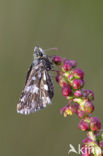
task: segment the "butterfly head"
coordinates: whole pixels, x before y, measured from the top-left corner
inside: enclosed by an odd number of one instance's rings
[[[40,58],[44,56],[45,56],[45,52],[42,50],[43,49],[38,46],[35,46],[34,49],[34,54],[33,54],[35,58]]]

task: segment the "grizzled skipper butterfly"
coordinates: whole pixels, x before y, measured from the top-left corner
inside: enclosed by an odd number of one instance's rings
[[[33,62],[30,67],[27,74],[25,86],[23,91],[22,92],[19,102],[17,105],[17,112],[21,114],[29,114],[41,109],[45,107],[49,104],[51,103],[51,99],[53,98],[54,93],[54,89],[53,84],[49,71],[53,69],[53,63],[51,58],[45,54],[45,51],[47,51],[47,50],[43,50],[38,46],[37,45],[34,49],[34,58]],[[53,49],[57,49],[55,48],[50,48],[52,49],[47,49],[49,50]]]

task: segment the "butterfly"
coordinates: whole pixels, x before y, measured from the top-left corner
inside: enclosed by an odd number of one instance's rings
[[[37,111],[45,107],[49,104],[51,103],[51,99],[53,98],[54,94],[54,88],[50,73],[48,72],[51,71],[53,68],[53,63],[52,58],[45,54],[45,50],[43,50],[38,46],[37,45],[34,49],[34,54],[33,52],[34,58],[34,59],[27,73],[25,85],[18,103],[17,106],[17,112],[21,114],[29,114]],[[50,48],[53,49],[55,48]]]

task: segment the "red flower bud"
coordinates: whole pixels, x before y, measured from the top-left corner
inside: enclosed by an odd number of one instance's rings
[[[63,87],[68,87],[69,85],[64,81],[63,83]]]
[[[71,106],[71,112],[72,110],[73,114],[77,112],[78,108],[79,107],[77,103],[75,103],[71,104],[70,108]]]
[[[73,74],[75,78],[82,79],[84,78],[84,73],[80,68],[76,68],[75,70],[74,68]]]
[[[99,144],[102,149],[103,149],[103,142],[102,140]]]
[[[85,144],[88,144],[92,142],[92,140],[88,137],[86,138],[82,141],[84,145]]]
[[[62,61],[62,58],[59,56],[53,56],[53,62],[57,65],[61,65]]]
[[[65,85],[63,84],[67,84],[66,83],[63,77],[60,75],[59,77],[59,81],[58,81],[60,86],[63,87]]]
[[[90,127],[92,131],[96,131],[100,129],[101,129],[101,124],[100,120],[96,117],[91,117]]]
[[[88,98],[89,102],[90,101],[94,100],[94,94],[92,90],[83,89],[82,92],[84,98]]]
[[[69,60],[68,62],[67,60],[67,63],[66,61],[62,67],[62,70],[65,71],[70,71],[72,69],[72,65]]]
[[[65,86],[62,88],[62,92],[63,96],[70,96],[71,94],[71,90],[70,86]]]
[[[94,110],[94,106],[90,101],[86,100],[84,105],[84,109],[87,114],[89,114],[93,112]]]
[[[74,78],[72,74],[69,74],[68,77],[69,80],[72,80]]]
[[[82,94],[81,90],[78,90],[74,92],[74,96],[77,97],[81,97],[82,95]]]
[[[60,113],[62,116],[62,114],[65,110],[67,106],[65,106],[60,109]]]
[[[83,120],[81,120],[78,126],[82,131],[85,131],[89,129],[89,124]]]
[[[77,114],[80,119],[84,118],[86,115],[86,113],[85,112],[78,109]]]
[[[88,96],[88,100],[92,101],[93,99],[94,101],[94,94],[92,90],[89,90]]]
[[[70,64],[71,63],[73,68],[77,66],[77,62],[74,60],[70,60]]]
[[[73,85],[72,83],[74,89],[81,89],[79,88],[83,87],[84,83],[84,80],[78,79],[74,79],[73,81]]]
[[[59,82],[59,76],[58,74],[55,78],[56,81]]]
[[[86,89],[82,89],[82,93],[84,98],[87,98],[88,94],[88,90]]]

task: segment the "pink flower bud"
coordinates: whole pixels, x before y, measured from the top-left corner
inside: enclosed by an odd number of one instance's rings
[[[67,84],[66,83],[63,77],[61,76],[59,76],[59,81],[58,81],[60,86],[63,87],[65,85],[63,84]]]
[[[62,70],[65,71],[70,71],[72,69],[72,65],[69,60],[68,62],[64,63],[63,67],[62,65]]]
[[[92,131],[96,131],[100,129],[101,129],[101,124],[100,120],[96,117],[91,117],[90,127]]]
[[[72,85],[74,89],[78,89],[82,88],[84,84],[84,80],[79,79],[75,79],[74,78],[73,83]]]
[[[57,65],[61,65],[62,61],[62,58],[59,56],[53,56],[53,62]]]
[[[81,97],[82,95],[82,94],[81,90],[78,90],[74,92],[74,96],[77,97]]]
[[[82,89],[82,93],[84,98],[87,98],[88,94],[88,90],[86,89]]]
[[[82,92],[84,98],[88,98],[89,102],[90,101],[94,100],[94,94],[92,90],[83,89]]]
[[[94,101],[94,94],[92,90],[89,90],[88,96],[88,100],[92,101],[93,99]]]
[[[59,76],[58,74],[55,78],[56,81],[59,82]]]
[[[99,144],[102,149],[103,149],[103,142],[102,140]]]
[[[88,144],[92,142],[92,140],[88,137],[86,138],[82,141],[84,145],[85,144]]]
[[[83,79],[84,77],[84,73],[80,68],[76,68],[75,70],[74,68],[73,74],[75,78],[79,79]]]
[[[60,113],[62,116],[62,114],[65,110],[67,106],[65,106],[60,109]]]
[[[84,109],[87,114],[89,114],[93,112],[94,110],[94,106],[90,101],[86,100],[85,99]]]
[[[68,77],[69,80],[72,80],[74,78],[72,74],[69,74]]]
[[[78,126],[82,131],[85,131],[89,129],[89,124],[83,120],[81,120]]]
[[[63,87],[68,87],[69,85],[64,81],[63,83]]]
[[[69,60],[70,59],[64,58],[63,59],[63,63],[67,63]]]
[[[71,90],[70,86],[65,86],[62,88],[62,92],[63,96],[67,96],[71,95]]]
[[[70,107],[71,101],[69,101],[68,104],[60,109],[60,113],[61,115],[64,111],[65,113],[65,109],[66,110]]]
[[[74,60],[70,60],[70,64],[71,63],[73,68],[77,66],[77,62]]]
[[[73,114],[77,112],[78,108],[79,107],[77,103],[72,103],[74,104],[71,104],[70,108],[71,106],[71,110]]]
[[[86,113],[84,111],[78,110],[77,113],[78,117],[81,119],[85,117],[86,117]]]

